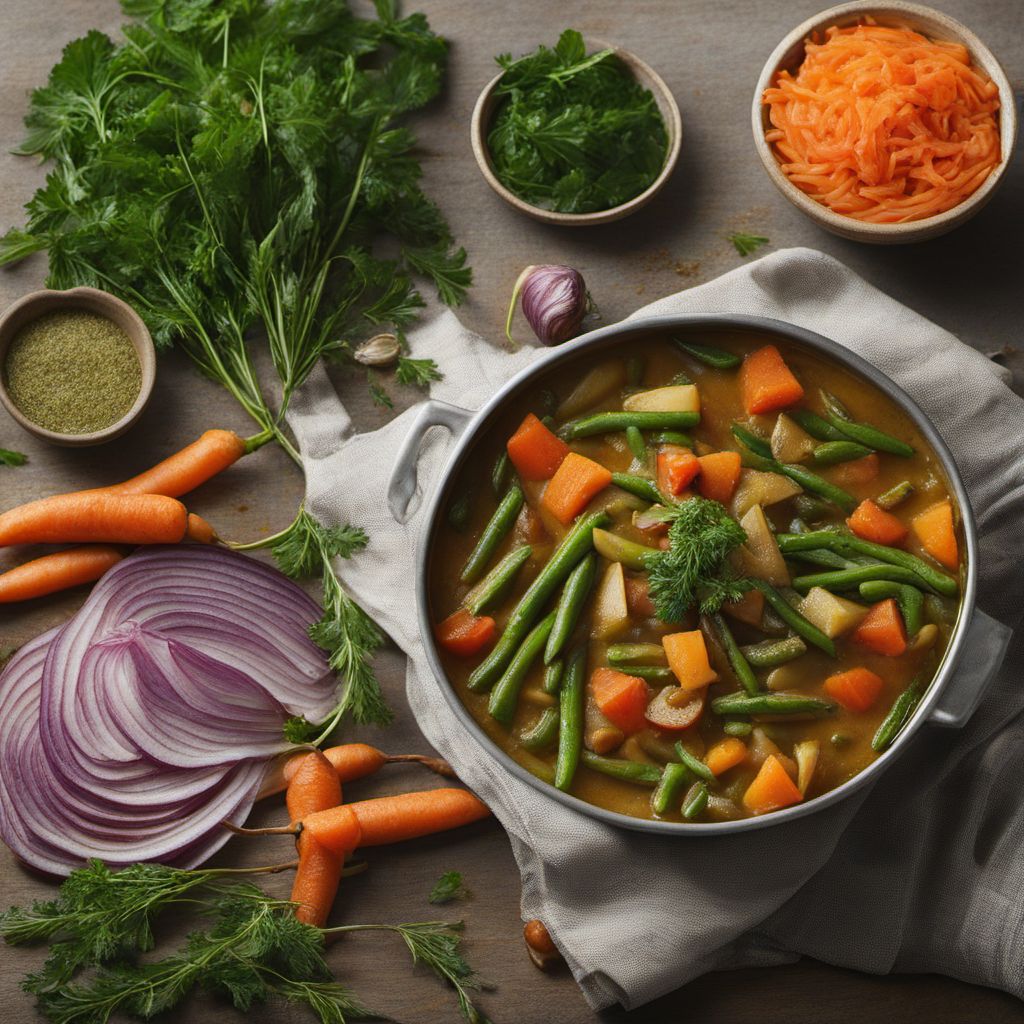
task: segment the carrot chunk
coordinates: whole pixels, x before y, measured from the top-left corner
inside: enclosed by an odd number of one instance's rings
[[[893,546],[900,544],[906,538],[908,531],[901,521],[891,513],[881,508],[873,501],[866,499],[858,506],[847,520],[848,525],[854,534],[862,538],[882,545]]]
[[[803,398],[804,390],[784,361],[778,349],[771,344],[746,355],[739,373],[744,408],[749,415],[763,414],[791,406]]]
[[[702,456],[698,459],[700,466],[700,475],[697,481],[698,490],[701,496],[724,504],[730,501],[739,481],[741,466],[741,457],[737,451],[722,451]]]
[[[959,563],[959,556],[951,503],[947,500],[939,503],[919,514],[912,520],[911,529],[925,551],[946,568],[956,571]]]
[[[592,498],[611,483],[612,475],[608,469],[595,461],[574,452],[569,452],[562,461],[544,491],[540,504],[564,525],[568,525],[586,506]]]
[[[637,618],[649,618],[654,616],[656,612],[655,606],[649,595],[649,584],[646,576],[625,576],[625,585],[627,609],[630,615]]]
[[[529,413],[516,432],[507,443],[508,454],[519,475],[525,480],[546,480],[552,477],[570,450],[567,444],[550,431],[534,414]]]
[[[832,476],[833,481],[841,486],[850,486],[869,482],[878,476],[880,469],[880,463],[877,453],[872,452],[862,458],[838,465],[834,470]]]
[[[743,802],[747,809],[756,814],[764,813],[802,802],[803,796],[778,756],[772,754],[765,759],[758,773],[745,792]]]
[[[829,696],[848,710],[859,712],[867,711],[876,700],[883,686],[882,678],[867,668],[857,667],[829,677],[825,680],[824,687]]]
[[[723,604],[722,608],[723,612],[736,620],[759,628],[763,619],[765,600],[763,592],[756,589],[751,589],[745,593],[743,597],[738,600]]]
[[[718,676],[711,666],[703,634],[700,630],[665,635],[662,639],[668,662],[681,687],[688,690],[699,689],[717,680]]]
[[[627,734],[635,733],[646,726],[645,712],[649,698],[648,686],[644,680],[609,668],[595,669],[590,680],[591,693],[598,708],[613,725]]]
[[[717,776],[743,762],[747,755],[747,747],[743,741],[735,737],[726,737],[708,750],[705,756],[705,763],[712,773]]]
[[[676,445],[661,445],[657,455],[657,486],[664,493],[676,496],[680,495],[698,475],[702,466],[694,454],[689,448]]]
[[[907,638],[904,624],[895,599],[890,598],[873,605],[852,636],[854,641],[879,654],[894,657],[902,655],[907,648]]]
[[[468,657],[477,653],[493,640],[496,630],[495,620],[488,616],[474,617],[467,609],[459,609],[435,627],[435,634],[439,643],[450,652],[459,656]]]

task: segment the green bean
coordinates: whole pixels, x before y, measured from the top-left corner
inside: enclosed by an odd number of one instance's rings
[[[653,812],[657,815],[663,815],[671,808],[679,805],[681,790],[690,777],[688,769],[682,763],[670,762],[663,770],[657,787],[652,795],[651,804]]]
[[[690,435],[674,431],[662,431],[652,435],[652,441],[656,444],[667,444],[685,447],[692,448],[693,444],[693,440]]]
[[[614,666],[622,664],[648,664],[663,665],[667,663],[667,658],[663,645],[656,643],[619,643],[610,645],[607,649],[607,658],[610,664]]]
[[[908,686],[895,700],[888,713],[879,726],[871,742],[872,751],[882,752],[891,744],[911,716],[922,696],[923,688],[919,677],[913,680]]]
[[[793,552],[789,557],[800,561],[823,566],[827,568],[841,570],[853,568],[855,564],[834,551],[824,548]]]
[[[829,739],[830,744],[837,749],[842,749],[850,745],[852,741],[850,736],[846,733],[836,732],[831,735]]]
[[[915,585],[884,580],[862,582],[859,588],[860,596],[866,600],[874,603],[893,596],[897,601],[908,635],[915,636],[923,624],[924,612],[924,594]]]
[[[612,474],[612,483],[629,493],[655,504],[664,502],[664,498],[653,481],[648,479],[631,474],[617,472]]]
[[[960,586],[954,578],[933,568],[922,560],[904,551],[867,541],[849,534],[823,530],[806,534],[778,534],[776,539],[783,554],[817,548],[828,548],[845,555],[865,555],[887,563],[909,569],[940,594],[947,596],[956,596]]]
[[[464,531],[469,523],[471,508],[471,495],[469,491],[465,492],[449,506],[447,513],[447,519],[452,528],[459,532]]]
[[[501,598],[517,574],[519,570],[532,555],[532,549],[529,544],[511,550],[486,576],[467,593],[463,603],[473,616],[477,616],[495,605]]]
[[[916,489],[908,479],[898,483],[884,492],[875,499],[875,504],[886,510],[890,510],[896,507],[912,495]]]
[[[644,371],[644,360],[639,357],[630,357],[626,363],[626,380],[628,385],[632,387],[638,387],[642,382]]]
[[[794,589],[801,593],[806,593],[814,587],[819,587],[832,591],[850,590],[859,587],[864,581],[883,580],[892,580],[905,583],[922,582],[918,576],[909,570],[899,566],[888,564],[876,563],[831,572],[819,573],[797,577],[792,581]]]
[[[739,365],[742,361],[740,357],[730,352],[711,346],[685,342],[677,338],[672,339],[680,349],[702,363],[716,369],[732,369]]]
[[[561,688],[564,672],[564,661],[559,657],[546,666],[542,688],[544,692],[553,695],[557,695]]]
[[[788,603],[779,591],[765,581],[754,581],[754,585],[764,594],[767,603],[783,621],[798,635],[834,658],[836,654],[834,642]]]
[[[460,578],[464,583],[473,583],[481,576],[487,564],[504,537],[512,528],[524,502],[523,491],[516,485],[512,485],[481,534],[462,571]]]
[[[709,796],[707,784],[703,782],[698,782],[691,787],[684,800],[682,808],[682,816],[689,821],[695,820],[706,809]]]
[[[596,577],[597,567],[597,556],[591,552],[584,556],[568,577],[556,608],[554,625],[548,638],[544,654],[544,664],[550,664],[562,651],[578,621],[579,617],[592,589]]]
[[[728,625],[720,612],[715,612],[708,616],[715,632],[725,652],[733,672],[745,690],[752,695],[760,691],[760,687],[751,667],[743,653],[737,644]]]
[[[742,647],[741,650],[750,665],[756,668],[773,668],[798,658],[807,652],[807,646],[799,636],[792,636],[781,639],[771,639]]]
[[[558,433],[563,440],[571,440],[596,434],[624,431],[630,425],[642,430],[684,430],[700,423],[700,414],[695,412],[677,412],[610,411],[596,413],[586,417],[572,421],[564,425]]]
[[[576,649],[568,660],[562,687],[559,694],[559,709],[560,719],[558,748],[555,771],[555,787],[566,792],[571,786],[580,758],[583,742],[586,660],[586,645]]]
[[[606,512],[596,512],[579,519],[564,537],[546,564],[512,610],[503,633],[495,646],[469,677],[468,688],[477,692],[489,689],[496,681],[507,663],[535,621],[550,596],[592,546],[592,534],[594,529],[610,522]]]
[[[518,704],[519,694],[526,676],[535,660],[539,655],[550,633],[555,620],[555,614],[551,613],[535,626],[527,635],[491,692],[488,705],[488,712],[492,717],[506,726],[510,724]]]
[[[805,494],[798,494],[793,499],[796,510],[801,517],[810,522],[816,522],[828,517],[830,512],[828,503],[817,497]]]
[[[492,470],[491,479],[492,487],[496,496],[501,497],[505,492],[511,468],[511,463],[507,451],[503,450],[496,461]]]
[[[648,456],[647,448],[642,433],[639,428],[632,426],[627,426],[625,433],[627,443],[635,459],[642,463],[646,461]]]
[[[656,786],[659,782],[661,777],[661,771],[655,766],[640,762],[625,759],[609,758],[598,755],[588,750],[583,750],[581,759],[584,765],[593,770],[614,778],[639,784]]]
[[[812,715],[819,716],[833,713],[836,709],[836,705],[829,701],[797,694],[779,692],[763,693],[754,695],[738,692],[715,698],[711,704],[712,710],[719,715]]]
[[[816,447],[812,453],[812,460],[816,465],[829,466],[866,457],[872,453],[872,449],[852,441],[845,440],[826,442]]]
[[[546,709],[537,721],[531,728],[520,735],[519,740],[522,746],[529,750],[534,751],[545,749],[553,743],[558,734],[560,716],[557,709],[552,707]]]
[[[624,538],[619,535],[603,529],[595,529],[593,536],[593,544],[598,553],[610,561],[620,562],[627,567],[636,570],[643,570],[649,567],[652,559],[661,555],[661,551]]]
[[[745,737],[751,734],[753,727],[751,723],[746,721],[726,721],[722,726],[724,734],[735,737]]]
[[[664,682],[672,681],[674,677],[671,669],[666,666],[631,664],[621,664],[615,667],[622,673],[649,681]]]
[[[698,778],[708,781],[714,781],[715,775],[703,761],[691,753],[680,741],[676,741],[674,748],[675,753],[681,763]]]
[[[788,415],[809,434],[817,440],[826,441],[840,441],[847,440],[847,436],[834,427],[826,420],[809,410],[800,409],[788,411]]]
[[[773,460],[773,456],[771,451],[770,442],[742,425],[734,422],[731,427],[731,432],[737,441],[750,451],[757,455],[769,460]]]
[[[905,442],[892,436],[869,424],[854,421],[836,397],[823,390],[821,395],[826,411],[826,418],[831,425],[848,437],[872,449],[905,457],[912,457],[915,449]]]

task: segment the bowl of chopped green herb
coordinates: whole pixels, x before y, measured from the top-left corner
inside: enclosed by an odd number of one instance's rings
[[[554,48],[543,46],[516,60],[506,53],[495,58],[502,70],[481,92],[472,115],[471,140],[478,165],[489,186],[510,205],[534,219],[558,225],[579,226],[608,223],[626,216],[649,203],[664,188],[678,160],[681,142],[681,119],[677,104],[663,79],[637,56],[621,48],[586,43],[578,31],[566,29]]]
[[[146,325],[131,306],[109,293],[87,286],[64,290],[41,290],[28,294],[10,306],[0,318],[0,403],[26,431],[53,444],[78,447],[100,444],[120,436],[136,422],[150,399],[155,379],[156,361],[154,344]]]

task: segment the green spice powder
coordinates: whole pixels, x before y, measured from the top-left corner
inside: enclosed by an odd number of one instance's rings
[[[108,318],[83,311],[73,310],[44,315],[22,328],[9,347],[4,366],[4,382],[11,399],[24,416],[44,428],[65,434],[86,434],[109,427],[127,414],[141,391],[141,367],[133,345],[127,334]]]

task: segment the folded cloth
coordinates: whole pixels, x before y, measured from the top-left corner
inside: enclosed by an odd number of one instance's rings
[[[345,584],[409,657],[406,694],[424,734],[493,810],[509,834],[523,878],[523,917],[544,920],[592,1007],[641,1005],[708,970],[791,961],[802,955],[871,972],[935,971],[1024,995],[1024,794],[1017,778],[1024,760],[1024,697],[1014,671],[1023,649],[1018,645],[968,725],[959,732],[926,726],[881,780],[835,806],[793,822],[732,836],[685,839],[648,836],[598,823],[511,776],[493,761],[450,711],[427,664],[412,605],[415,553],[420,540],[422,500],[404,525],[395,524],[387,509],[386,491],[392,460],[417,411],[411,409],[377,432],[355,435],[325,375],[319,374],[293,402],[290,418],[306,462],[309,510],[328,524],[350,521],[366,528],[372,540],[366,551],[338,566]],[[965,479],[981,532],[980,605],[1005,622],[1015,624],[1024,606],[1024,587],[1018,566],[1024,533],[1024,402],[1008,389],[999,368],[952,336],[870,286],[832,258],[808,249],[774,253],[709,283],[658,301],[633,315],[743,313],[772,317],[814,330],[861,354],[914,396],[949,444]],[[451,312],[434,313],[411,337],[417,355],[436,358],[447,376],[432,389],[435,398],[476,409],[506,380],[536,357],[537,350],[501,351],[464,329]],[[434,487],[450,442],[446,432],[434,428],[423,442],[420,487]],[[1005,644],[1007,629],[990,621],[974,641],[975,652]],[[970,650],[958,671],[971,673]]]

